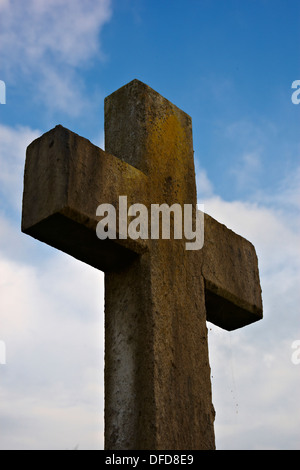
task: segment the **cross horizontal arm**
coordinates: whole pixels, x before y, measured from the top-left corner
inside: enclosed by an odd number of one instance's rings
[[[59,125],[31,143],[27,150],[24,180],[22,231],[41,241],[61,250],[94,267],[104,271],[108,271],[124,264],[147,249],[146,240],[133,240],[129,238],[125,240],[100,240],[96,234],[97,219],[96,210],[99,204],[109,203],[118,208],[119,194],[126,193],[129,205],[136,201],[136,197],[143,203],[147,189],[147,177],[137,169],[95,146],[91,142]]]
[[[207,320],[227,330],[233,330],[262,319],[262,301],[257,258],[254,246],[244,238],[238,235],[205,213],[205,230],[203,251],[202,272],[205,283],[205,296]]]
[[[215,414],[212,402],[206,319],[230,331],[262,318],[262,305],[257,260],[254,248],[250,243],[205,214],[204,245],[201,250],[187,250],[185,240],[177,236],[168,240],[154,236],[146,240],[127,237],[124,219],[138,211],[153,204],[194,208],[190,222],[196,222],[196,191],[191,117],[148,86],[135,79],[105,99],[105,152],[62,126],[56,127],[32,143],[27,150],[24,181],[22,231],[105,272],[105,449],[167,449],[172,450],[215,449],[213,421]],[[115,221],[108,231],[111,238],[99,239],[108,235],[103,221],[100,225],[96,215],[104,216],[111,210]],[[140,233],[147,233],[144,213],[140,220]],[[128,236],[132,227],[139,225],[136,220],[128,228]],[[126,216],[126,204],[131,206]]]

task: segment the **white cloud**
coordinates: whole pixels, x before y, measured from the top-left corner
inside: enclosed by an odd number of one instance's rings
[[[291,361],[291,346],[290,341],[281,338],[280,329],[280,324],[277,324],[276,333],[269,331],[268,327],[263,325],[264,320],[259,324],[231,332],[223,332],[212,326],[209,332],[210,358],[212,373],[213,398],[216,409],[216,428],[217,445],[219,449],[266,449],[270,448],[279,449],[298,449],[299,408],[298,406],[299,370]]]
[[[281,194],[277,194],[276,203],[261,191],[259,200],[255,202],[225,201],[214,194],[204,201],[205,211],[228,227],[251,241],[255,246],[258,256],[263,297],[264,319],[246,328],[228,333],[209,323],[210,360],[212,369],[213,397],[217,413],[215,427],[218,447],[228,449],[270,448],[279,449],[298,449],[298,440],[299,412],[297,391],[300,385],[299,367],[291,363],[292,342],[300,337],[299,315],[300,295],[299,288],[300,276],[299,215],[287,202],[284,193],[293,202],[297,196],[298,186],[290,183],[299,177],[291,174],[281,182]],[[294,223],[297,216],[299,223]]]
[[[23,176],[26,150],[27,146],[36,138],[40,135],[39,131],[31,129],[27,127],[22,127],[12,128],[4,125],[0,125],[0,133],[1,137],[0,144],[0,185],[1,207],[4,203],[9,204],[10,208],[15,210],[21,207],[23,182]]]
[[[262,197],[267,204],[275,208],[278,207],[286,213],[290,219],[290,223],[299,224],[299,220],[300,198],[300,167],[296,167],[294,171],[283,177],[277,190],[273,191],[272,194],[267,194],[263,193],[260,197],[261,192],[258,192],[257,197],[258,198]],[[297,160],[299,161],[300,153],[299,149],[297,156],[298,156]]]
[[[6,343],[7,365],[0,365],[1,380],[0,385],[0,419],[3,430],[0,448],[70,448],[100,448],[103,443],[103,275],[89,267],[20,233],[20,227],[7,219],[2,212],[0,216],[0,339]],[[283,180],[276,204],[270,204],[269,196],[263,193],[256,202],[225,201],[214,194],[214,188],[204,171],[196,176],[205,184],[205,210],[218,220],[254,243],[258,254],[264,302],[264,320],[246,328],[229,333],[209,324],[210,359],[212,371],[213,399],[217,414],[215,427],[218,448],[288,448],[297,448],[299,417],[298,409],[299,367],[291,363],[292,342],[300,338],[299,317],[299,226],[290,215],[284,194],[292,201],[297,197],[298,172]],[[1,126],[0,160],[1,196],[7,199],[10,206],[20,209],[20,191],[26,145],[37,136],[38,132],[28,128],[12,128]]]
[[[271,270],[282,269],[286,266],[292,267],[295,263],[299,262],[300,247],[298,242],[299,232],[294,227],[293,219],[289,220],[289,214],[283,212],[278,204],[276,208],[271,208],[266,205],[262,204],[238,201],[228,202],[216,196],[204,201],[205,207],[205,211],[234,231],[247,238],[256,246],[263,268],[266,273]]]
[[[199,200],[204,200],[202,199],[207,198],[213,195],[214,191],[213,185],[212,184],[208,177],[206,172],[203,168],[198,165],[196,173],[197,177],[196,180],[197,188],[197,192]]]
[[[7,356],[6,365],[1,367],[1,377],[0,392],[2,397],[0,407],[0,420],[5,431],[0,445],[2,449],[21,448],[39,449],[44,448],[73,448],[78,444],[80,448],[100,448],[103,443],[103,275],[89,267],[63,254],[55,253],[51,261],[35,263],[35,267],[6,259],[2,254],[0,258],[0,284],[1,340],[5,342]]]
[[[41,133],[29,128],[0,126],[1,139],[0,146],[0,176],[1,198],[0,227],[0,339],[6,346],[6,365],[0,365],[1,380],[0,385],[0,419],[2,431],[0,449],[40,449],[44,448],[71,449],[78,445],[80,449],[103,447],[103,296],[103,274],[21,233],[20,221],[25,153],[27,145]]]
[[[4,67],[21,67],[28,72],[30,66],[37,67],[43,65],[39,61],[53,57],[57,63],[73,66],[77,66],[89,60],[96,54],[101,54],[99,40],[100,27],[111,18],[110,0],[102,0],[95,2],[91,0],[29,0],[25,2],[18,0],[12,0],[2,5],[3,13],[1,24],[1,45],[10,61]],[[24,59],[21,63],[17,63],[20,58]],[[12,51],[13,55],[9,56]]]
[[[20,74],[24,79],[28,79],[32,82],[40,100],[49,107],[54,107],[70,114],[78,115],[86,101],[84,94],[84,88],[75,69],[86,66],[93,60],[104,60],[104,56],[100,41],[100,33],[103,26],[111,18],[111,0],[100,0],[96,2],[92,0],[28,0],[24,2],[20,0],[12,0],[1,4],[0,32],[2,71],[13,83]]]

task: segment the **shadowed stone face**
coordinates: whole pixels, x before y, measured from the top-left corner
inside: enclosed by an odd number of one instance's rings
[[[185,113],[143,83],[134,80],[105,99],[105,152],[59,125],[28,146],[25,171],[22,227],[23,231],[105,272],[105,444],[108,449],[214,449],[214,411],[212,403],[207,341],[206,318],[225,329],[234,329],[260,319],[262,315],[261,293],[255,249],[251,244],[210,217],[205,215],[205,238],[203,250],[186,251],[185,239],[133,239],[99,240],[96,235],[97,218],[96,211],[99,204],[108,203],[114,205],[118,213],[119,195],[127,195],[128,205],[142,203],[150,210],[151,204],[192,204],[196,215],[196,195],[191,118]]]

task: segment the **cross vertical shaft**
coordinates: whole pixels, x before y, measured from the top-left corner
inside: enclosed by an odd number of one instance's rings
[[[107,448],[186,449],[214,448],[214,412],[212,404],[207,342],[204,285],[199,266],[193,259],[193,254],[185,250],[185,240],[150,240],[148,252],[120,271],[105,273],[105,432]],[[196,205],[196,195],[191,120],[189,116],[141,82],[135,81],[109,96],[105,103],[105,150],[143,171],[148,177],[148,206],[152,203],[171,205],[175,203]]]

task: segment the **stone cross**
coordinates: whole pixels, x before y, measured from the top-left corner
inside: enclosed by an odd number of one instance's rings
[[[255,249],[250,243],[206,214],[204,223],[205,237],[203,249],[186,251],[184,239],[134,239],[122,237],[100,240],[96,235],[97,218],[96,209],[100,203],[110,203],[119,210],[119,195],[126,195],[128,204],[141,203],[148,207],[152,204],[192,204],[196,209],[196,193],[191,118],[185,113],[142,82],[134,80],[105,98],[105,152],[87,140],[59,125],[30,144],[27,150],[24,181],[22,231],[92,266],[105,272],[105,449],[146,449],[150,450],[215,449],[213,411],[206,320],[228,330],[232,330],[262,319],[261,290]]]

